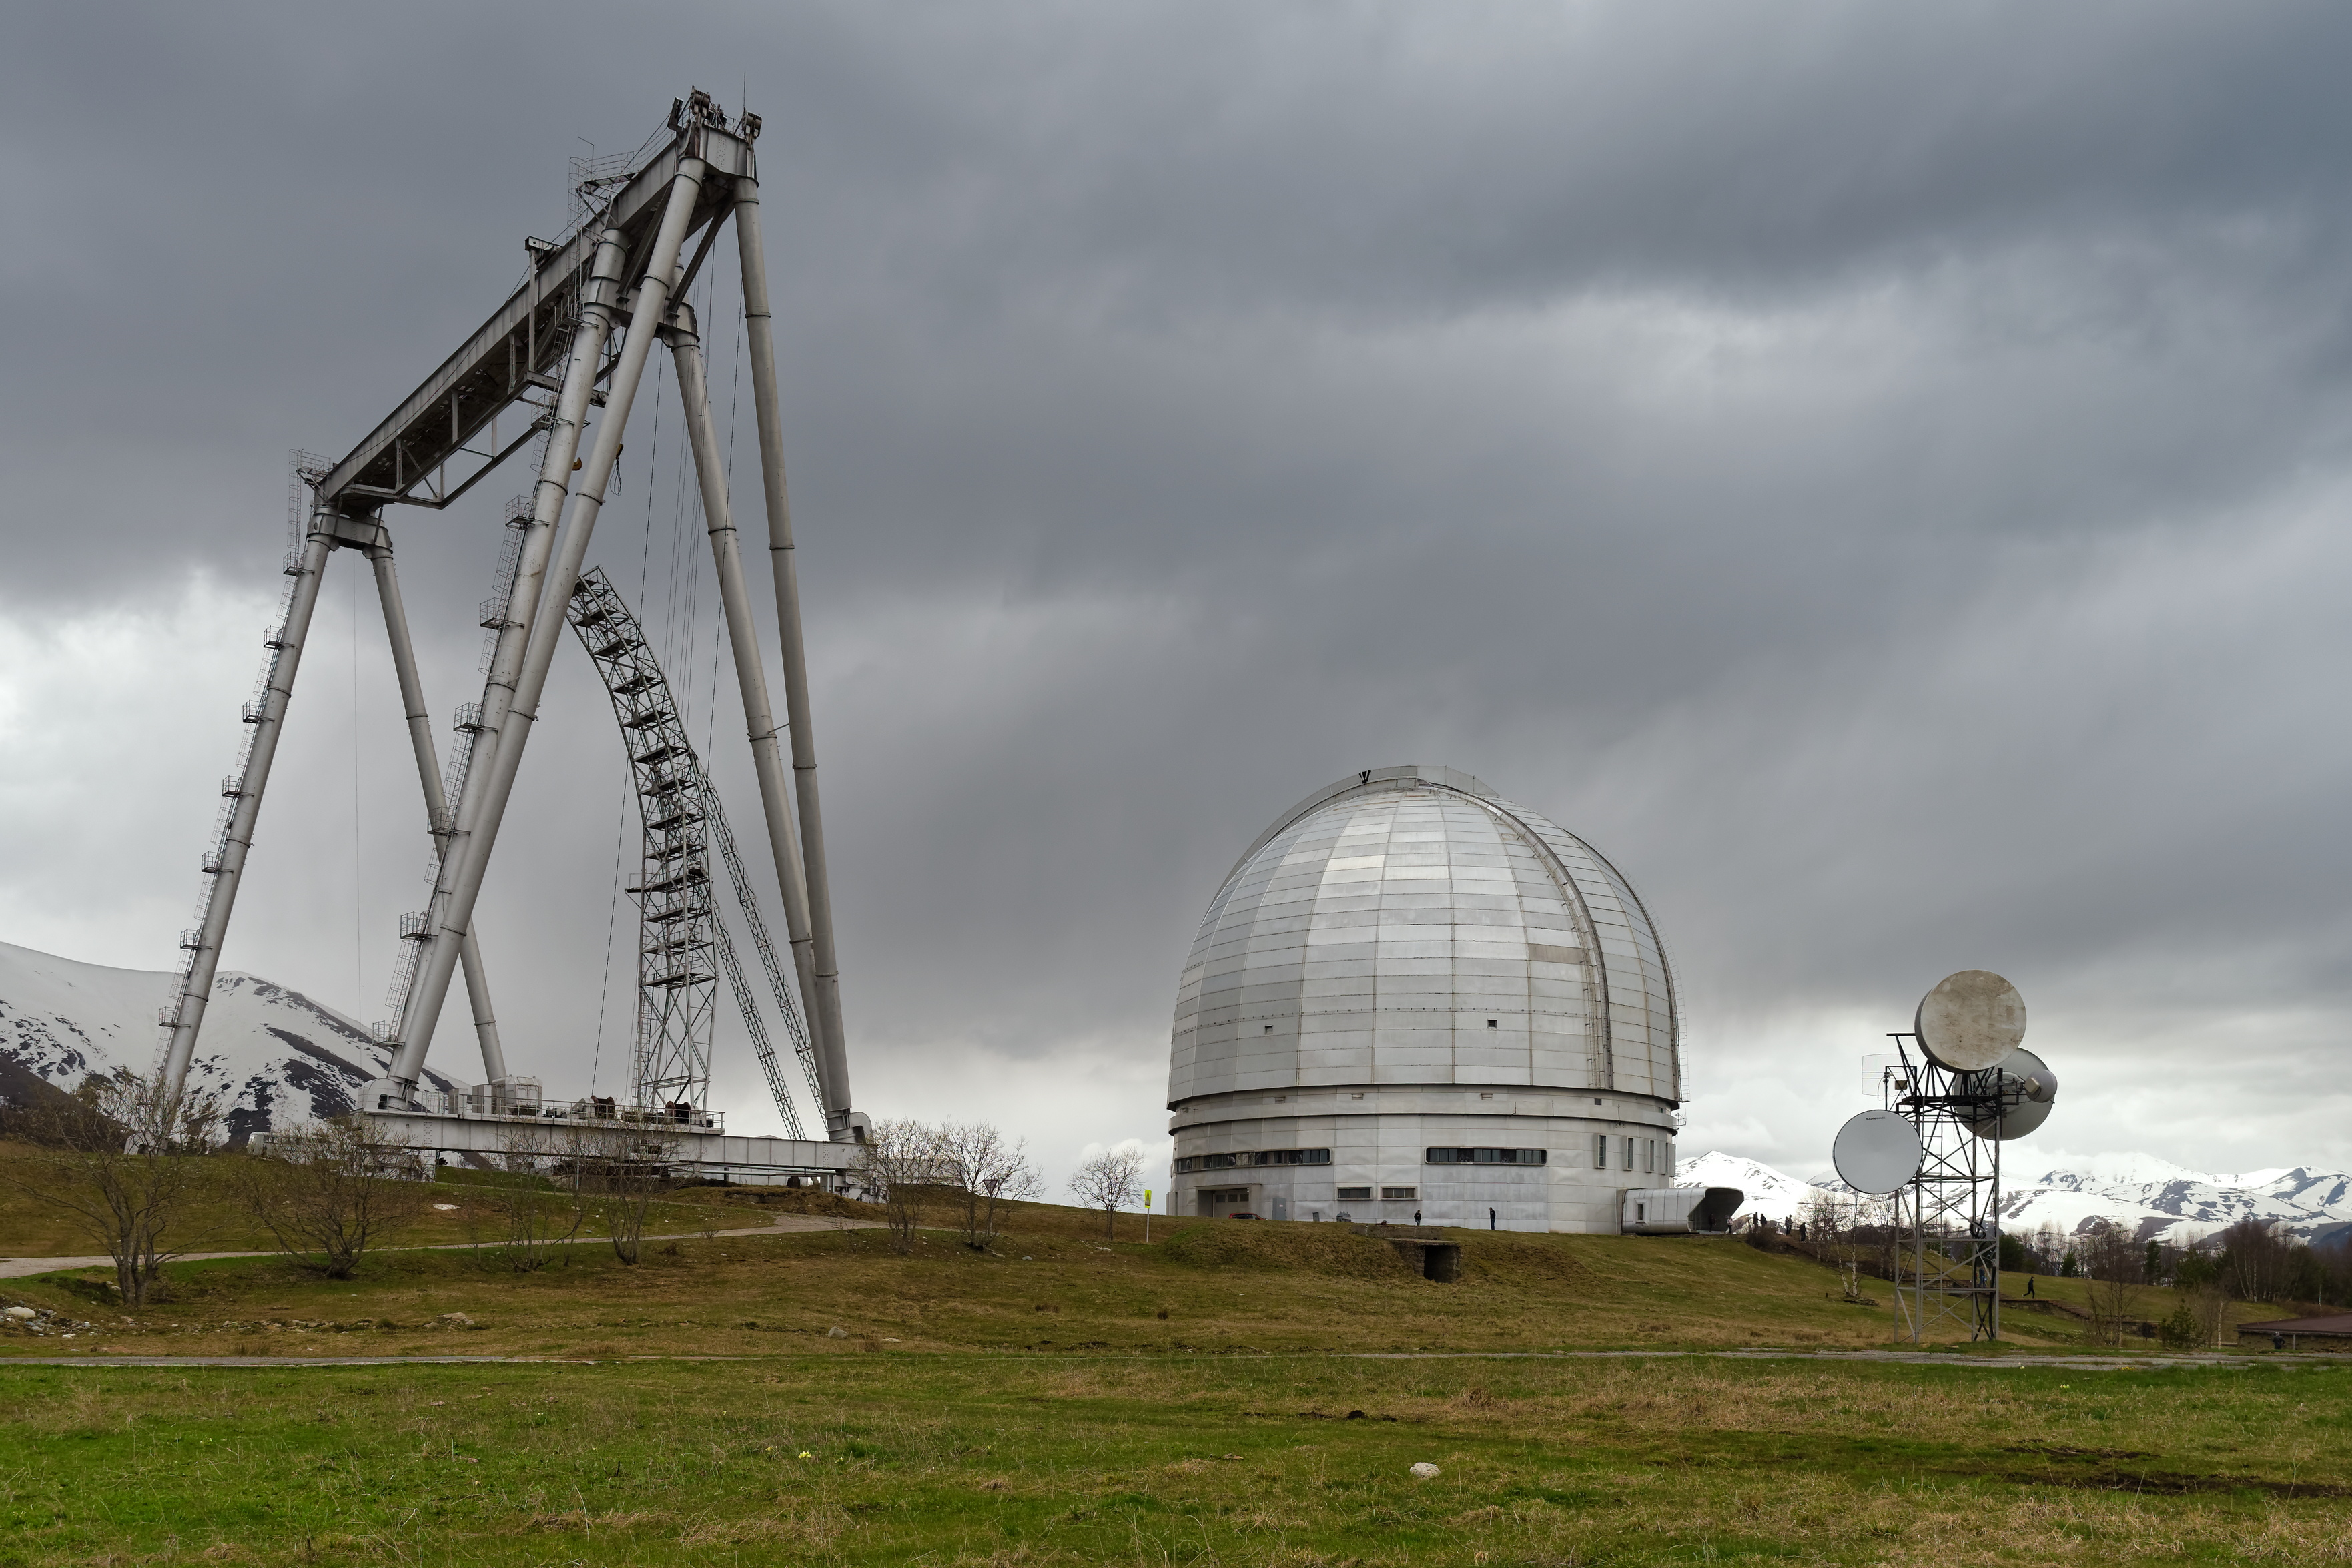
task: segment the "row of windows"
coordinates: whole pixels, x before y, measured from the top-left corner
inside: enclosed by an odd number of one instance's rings
[[[1417,1201],[1417,1189],[1410,1186],[1383,1186],[1379,1190],[1382,1201]],[[1370,1201],[1373,1189],[1368,1186],[1337,1188],[1337,1201]]]
[[[1245,1166],[1317,1165],[1331,1163],[1330,1151],[1327,1148],[1315,1148],[1215,1153],[1179,1158],[1174,1162],[1174,1173],[1181,1175],[1206,1170],[1232,1169]]]
[[[1433,1164],[1464,1163],[1542,1165],[1548,1163],[1548,1153],[1543,1149],[1469,1147],[1432,1147],[1425,1150],[1425,1163]]]
[[[1214,1153],[1178,1158],[1174,1163],[1174,1174],[1249,1167],[1330,1164],[1332,1152],[1327,1148],[1317,1148]],[[1637,1168],[1652,1173],[1659,1169],[1659,1140],[1598,1133],[1592,1135],[1592,1156],[1595,1169],[1619,1168],[1630,1172]],[[1485,1147],[1428,1147],[1423,1153],[1427,1164],[1509,1164],[1538,1166],[1548,1164],[1548,1152],[1542,1149]],[[1345,1189],[1342,1197],[1356,1190]]]

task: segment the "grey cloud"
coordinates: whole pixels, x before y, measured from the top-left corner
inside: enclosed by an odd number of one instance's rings
[[[877,1098],[951,1080],[1068,1105],[1073,1061],[1106,1084],[1161,1048],[1177,964],[1217,878],[1276,809],[1348,770],[1410,759],[1464,766],[1594,840],[1653,897],[1692,994],[1697,1121],[1769,1078],[1786,1151],[1822,1146],[1853,1059],[1947,968],[2005,967],[2074,1061],[2084,1137],[2189,1136],[2198,1107],[2147,1099],[2146,1072],[2232,1055],[2228,1155],[2154,1150],[2217,1167],[2352,1156],[2327,1108],[2346,1018],[2342,746],[2330,730],[2347,459],[2345,30],[2336,8],[2036,7],[710,7],[656,27],[625,8],[48,10],[21,22],[0,69],[0,194],[8,203],[0,606],[24,634],[178,604],[192,579],[274,588],[288,446],[347,447],[513,284],[522,236],[561,225],[564,158],[632,147],[689,81],[761,108],[795,505],[803,533],[853,1027]],[[356,916],[346,587],[333,585],[232,963],[326,994],[358,964],[376,993],[424,853],[383,671],[362,651]],[[621,801],[607,715],[574,660],[561,668],[484,911],[505,1012],[551,1080],[593,1050]],[[42,947],[45,918],[99,961],[161,965],[231,732],[175,710],[145,776],[110,763],[80,801],[16,786],[55,849],[18,859],[4,938]],[[677,504],[675,416],[644,409],[594,552],[709,684],[711,595],[685,615],[694,520]],[[472,696],[478,588],[516,473],[447,517],[394,517],[436,708]],[[97,714],[44,705],[41,759],[122,755],[76,729],[134,721],[139,683],[116,680]],[[1149,1071],[1085,1138],[1151,1133]],[[709,314],[720,402],[733,398],[723,262]],[[721,695],[719,774],[747,823],[751,795]],[[2254,1077],[2287,1086],[2300,1119],[2265,1122]],[[41,889],[87,868],[65,921]]]

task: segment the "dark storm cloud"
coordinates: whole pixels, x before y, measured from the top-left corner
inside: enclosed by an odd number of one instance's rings
[[[690,81],[767,116],[761,149],[854,1025],[877,1104],[976,1083],[1045,1140],[1149,1134],[1174,970],[1217,878],[1275,811],[1330,776],[1386,761],[1452,762],[1591,837],[1652,894],[1691,994],[1695,1128],[1811,1170],[1856,1054],[1948,968],[2006,967],[2080,1070],[2083,1140],[2186,1139],[2203,1110],[2132,1088],[2227,1054],[2294,1088],[2284,1121],[2243,1089],[2211,1164],[2352,1158],[2332,1088],[2347,1011],[2340,800],[2352,763],[2331,725],[2347,465],[2347,16],[2330,6],[743,6],[655,18],[627,8],[52,8],[18,18],[0,76],[0,194],[12,216],[0,395],[9,636],[32,651],[74,637],[134,662],[204,637],[207,670],[248,658],[227,596],[274,590],[286,447],[346,448],[513,285],[523,237],[562,226],[563,158],[632,148]],[[44,888],[74,881],[77,955],[162,965],[217,768],[176,669],[168,716],[124,679],[101,705],[23,704],[16,797],[44,827],[17,864],[7,939],[43,947]],[[305,966],[376,990],[422,855],[382,668],[362,643],[358,762],[351,751],[350,599],[331,585],[263,854],[230,962],[306,984]],[[575,660],[560,668],[483,922],[519,1033],[553,1081],[593,1038],[621,799],[599,700]],[[642,408],[595,552],[709,679],[710,595],[685,614],[674,432]],[[470,615],[516,474],[448,518],[394,518],[437,708],[478,683]],[[169,742],[91,793],[41,784],[142,726]],[[1769,1080],[1800,1086],[1757,1128],[1723,1109]],[[713,297],[713,374],[727,402],[731,305]],[[747,770],[720,760],[748,821]]]

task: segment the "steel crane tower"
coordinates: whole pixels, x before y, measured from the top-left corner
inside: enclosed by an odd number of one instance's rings
[[[678,379],[771,850],[829,1139],[856,1140],[865,1121],[852,1108],[790,510],[754,153],[761,120],[747,110],[732,120],[699,89],[673,102],[665,137],[630,174],[595,184],[583,220],[557,241],[530,241],[526,281],[349,454],[305,476],[310,500],[282,611],[265,639],[271,651],[212,850],[203,859],[208,885],[173,1002],[163,1010],[161,1081],[178,1093],[194,1051],[329,556],[348,548],[369,557],[379,590],[440,867],[428,909],[403,921],[410,950],[399,1015],[385,1033],[388,1070],[362,1091],[362,1110],[412,1112],[443,1004],[461,966],[468,981],[486,1075],[495,1083],[508,1076],[473,928],[474,910],[517,780],[650,352],[666,342]],[[535,438],[541,445],[539,479],[516,524],[515,566],[504,604],[484,617],[497,639],[479,701],[468,715],[471,749],[453,801],[442,784],[393,567],[388,507],[446,508]],[[785,712],[780,726],[771,699],[693,320],[682,298],[730,218],[738,246]]]

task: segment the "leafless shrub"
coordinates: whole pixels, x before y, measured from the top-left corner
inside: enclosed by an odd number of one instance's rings
[[[2229,1279],[2220,1245],[2214,1237],[2207,1237],[2191,1241],[2182,1249],[2174,1266],[2173,1278],[2183,1302],[2176,1314],[2186,1313],[2186,1322],[2173,1325],[2176,1338],[2190,1337],[2184,1331],[2193,1325],[2193,1344],[2207,1349],[2218,1344],[2227,1320],[2230,1299]]]
[[[423,1206],[427,1188],[417,1179],[416,1156],[405,1140],[354,1115],[270,1136],[264,1149],[232,1166],[234,1189],[246,1210],[268,1231],[279,1248],[301,1266],[337,1279],[350,1279],[366,1248],[386,1232],[412,1221]]]
[[[1134,1201],[1141,1192],[1140,1177],[1144,1158],[1140,1150],[1129,1143],[1101,1152],[1082,1163],[1070,1179],[1070,1187],[1084,1207],[1102,1209],[1106,1219],[1106,1239],[1114,1239],[1115,1215],[1120,1207]]]
[[[502,1139],[503,1180],[486,1181],[473,1189],[480,1201],[468,1206],[468,1223],[478,1252],[520,1274],[544,1269],[577,1236],[587,1219],[588,1205],[579,1163],[562,1158],[568,1151],[537,1127],[508,1127]],[[488,1213],[489,1235],[475,1228],[477,1212]]]
[[[853,1158],[852,1172],[861,1186],[880,1195],[893,1247],[902,1253],[910,1251],[927,1204],[944,1183],[939,1131],[912,1119],[892,1119],[874,1123]]]
[[[144,1306],[160,1280],[162,1266],[202,1239],[184,1232],[185,1212],[203,1189],[205,1158],[218,1148],[222,1108],[217,1093],[184,1089],[175,1093],[125,1068],[110,1074],[91,1074],[71,1096],[33,1110],[37,1140],[57,1152],[37,1175],[6,1178],[29,1195],[67,1214],[106,1251],[115,1265],[117,1288],[124,1306]]]
[[[2134,1315],[2144,1264],[2144,1253],[2123,1225],[2111,1219],[2094,1216],[2077,1228],[2077,1250],[2086,1279],[2085,1299],[2091,1317],[2091,1336],[2096,1343],[2118,1342],[2123,1324]]]
[[[593,1126],[574,1123],[565,1130],[566,1156],[573,1192],[579,1195],[583,1208],[602,1224],[616,1258],[633,1267],[641,1260],[644,1227],[653,1197],[674,1187],[675,1142],[651,1128],[634,1126]]]
[[[997,1234],[998,1215],[1008,1205],[1031,1198],[1043,1189],[1042,1174],[1029,1163],[1022,1141],[1008,1141],[993,1125],[978,1121],[968,1123],[949,1122],[936,1130],[936,1166],[942,1183],[951,1189],[965,1244],[978,1250]]]

